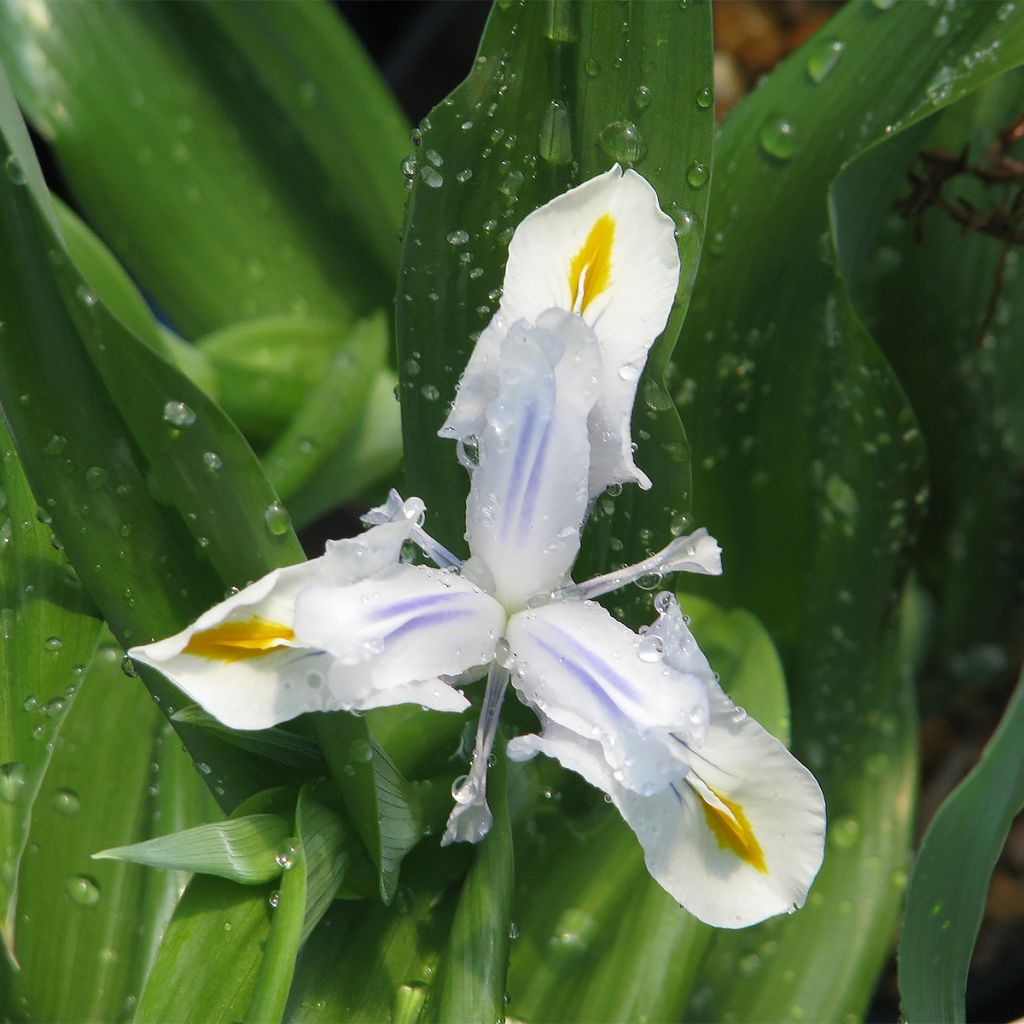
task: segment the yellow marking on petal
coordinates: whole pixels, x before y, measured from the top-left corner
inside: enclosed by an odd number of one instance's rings
[[[702,805],[707,822],[718,843],[720,849],[728,849],[743,861],[762,873],[768,872],[763,852],[740,804],[730,801],[711,788],[710,792],[726,807],[727,811],[702,800]]]
[[[572,300],[571,309],[583,313],[594,299],[608,288],[611,281],[611,259],[616,223],[610,214],[603,214],[595,222],[582,246],[571,261],[569,271],[569,282]]]
[[[190,639],[183,653],[214,660],[233,662],[262,656],[285,647],[294,639],[294,630],[286,625],[257,618],[243,621],[232,621],[195,633]]]

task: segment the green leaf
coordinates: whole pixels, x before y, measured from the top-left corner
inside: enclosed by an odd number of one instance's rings
[[[1019,398],[1024,380],[1024,355],[1016,325],[1024,314],[1024,281],[1013,272],[1012,255],[1005,243],[976,231],[970,233],[940,209],[931,209],[918,221],[902,216],[887,217],[854,297],[905,388],[919,418],[930,456],[929,503],[918,560],[922,578],[936,600],[935,647],[922,683],[924,708],[958,688],[1006,673],[1024,556],[1024,539],[1017,528],[1024,494],[1020,469],[1024,464],[1024,433]],[[921,151],[967,152],[970,162],[982,161],[1003,127],[1018,115],[1023,73],[1019,70],[1001,75],[945,111],[929,125],[929,135],[920,142]],[[1000,197],[1003,188],[985,189],[963,176],[949,181],[944,190],[950,198],[963,197],[981,211],[989,210]],[[856,204],[857,182],[839,180],[837,202]]]
[[[915,726],[906,658],[893,637],[894,615],[925,494],[921,437],[901,386],[851,306],[849,295],[921,136],[918,121],[1022,58],[1024,21],[1016,11],[1000,22],[993,6],[967,5],[949,13],[948,33],[934,32],[938,15],[924,5],[898,4],[887,10],[861,3],[842,8],[823,33],[789,58],[727,118],[716,146],[717,175],[708,220],[709,257],[702,265],[676,363],[680,376],[677,393],[695,453],[695,518],[719,537],[725,552],[726,576],[699,588],[728,604],[748,606],[766,623],[781,650],[790,687],[795,751],[821,781],[830,811],[827,860],[806,908],[792,918],[717,938],[690,1012],[697,1019],[734,1014],[748,1020],[835,1019],[864,1012],[892,934],[904,875],[915,779]],[[838,200],[840,192],[859,198],[855,208]]]
[[[261,730],[235,730],[225,726],[195,704],[189,704],[174,713],[171,717],[174,722],[197,727],[215,732],[227,742],[242,749],[295,769],[308,776],[322,775],[326,773],[326,764],[320,751],[315,742],[284,727],[277,727]]]
[[[263,459],[264,469],[276,490],[285,500],[315,474],[333,450],[343,444],[364,413],[373,385],[382,368],[389,342],[389,323],[383,312],[357,322],[342,345],[337,349],[320,382],[308,390],[300,407],[286,428]]]
[[[462,502],[469,484],[448,443],[436,437],[476,336],[495,310],[513,228],[534,208],[618,162],[635,166],[657,189],[661,204],[676,220],[683,267],[677,307],[640,386],[634,436],[640,447],[636,459],[655,481],[647,495],[628,494],[615,521],[606,521],[616,506],[610,496],[600,502],[590,529],[592,555],[579,566],[603,567],[614,538],[625,562],[641,557],[651,543],[659,547],[688,505],[689,458],[679,419],[661,385],[661,375],[685,312],[699,255],[706,204],[713,115],[697,96],[711,85],[710,9],[705,5],[635,4],[624,10],[609,4],[556,3],[494,6],[476,62],[467,80],[423,122],[407,222],[397,316],[406,471],[410,490],[427,501],[431,530],[456,551],[464,547]],[[685,169],[700,164],[697,188],[688,184]]]
[[[79,582],[42,521],[49,516],[34,499],[13,448],[6,426],[0,419],[0,751],[0,935],[7,955],[14,958],[19,866],[27,842],[32,812],[66,713],[97,641],[100,625]]]
[[[140,997],[134,1020],[140,1024],[165,1022],[171,1020],[183,1022],[227,1022],[243,1020],[252,997],[261,960],[262,948],[269,933],[272,914],[270,886],[244,887],[217,877],[196,875],[180,901]]]
[[[594,1021],[679,1020],[700,977],[702,957],[714,932],[677,905],[648,875],[638,843],[616,813],[602,808],[596,822],[560,822],[528,855],[518,871],[517,921],[519,937],[512,947],[510,983],[511,1012],[522,1020]],[[691,628],[731,697],[784,742],[788,739],[789,711],[783,669],[769,635],[755,617],[742,609],[726,611],[697,596],[679,594],[682,607],[691,618]]]
[[[969,775],[944,802],[925,833],[910,880],[899,952],[899,976],[902,1012],[908,1022],[965,1022],[964,996],[972,951],[983,916],[991,875],[1014,819],[1024,808],[1024,761],[1020,739],[1024,731],[1024,678],[1020,679],[998,729]]]
[[[381,899],[386,905],[392,901],[397,890],[399,869],[403,858],[421,840],[423,833],[423,816],[417,791],[400,773],[387,754],[374,739],[362,717],[346,713],[317,714],[315,724],[320,744],[356,830],[377,870]]]
[[[506,788],[507,764],[503,741],[495,745],[494,763],[487,775],[487,796],[494,818],[491,829],[475,851],[472,865],[462,885],[448,941],[431,997],[431,1019],[442,1021],[474,1021],[499,1022],[505,1019],[506,976],[508,969],[514,873],[513,845]]]
[[[216,26],[228,48],[244,60],[248,72],[259,81],[316,159],[325,178],[336,185],[331,198],[342,204],[342,215],[356,227],[353,248],[362,258],[373,257],[384,282],[390,284],[398,261],[398,239],[402,225],[405,195],[400,185],[399,166],[408,149],[408,126],[394,97],[347,24],[326,3],[308,3],[296,8],[262,5],[244,11],[227,4],[204,2],[203,12]]]
[[[276,859],[279,848],[291,832],[290,822],[275,815],[263,814],[243,817],[204,825],[126,846],[110,848],[93,854],[94,859],[113,859],[160,868],[174,868],[214,875],[244,884],[253,885],[271,881],[281,873],[281,866]]]
[[[28,850],[22,864],[17,939],[21,970],[0,979],[0,1012],[16,1020],[118,1020],[131,1014],[152,954],[177,895],[180,877],[170,872],[150,872],[133,864],[91,861],[90,854],[101,846],[132,843],[156,835],[163,829],[196,825],[214,809],[195,770],[146,692],[120,671],[121,650],[104,642],[90,664],[67,711],[59,737],[53,737],[47,718],[40,744],[54,743],[51,760],[33,811]]]
[[[0,106],[4,142],[2,159],[15,158],[0,181],[0,259],[3,263],[0,303],[6,329],[0,333],[0,401],[31,485],[87,590],[122,643],[140,642],[174,632],[223,595],[227,585],[239,585],[301,555],[282,515],[275,510],[275,496],[243,438],[210,401],[107,311],[69,261],[54,230],[47,192],[31,184],[39,177],[23,144],[24,128],[8,98]],[[227,805],[236,801],[261,783],[257,764],[208,734],[194,730],[186,735],[195,759],[217,770],[210,779]],[[144,676],[158,698],[173,707],[172,689],[152,672]]]
[[[376,1024],[385,1019],[401,1024],[414,1024],[423,1010],[452,918],[454,901],[449,893],[439,896],[433,885],[400,890],[394,908],[375,903],[335,903],[304,948],[298,961],[285,1021],[321,1024],[344,1021],[348,1024]],[[372,951],[372,969],[368,969],[368,951]]]
[[[92,4],[62,6],[35,20],[26,7],[5,6],[0,14],[0,53],[21,102],[42,137],[50,142],[80,208],[147,292],[185,334],[193,336],[242,319],[291,312],[343,318],[387,301],[393,285],[378,260],[367,261],[365,251],[381,251],[365,229],[376,212],[394,208],[383,190],[368,199],[367,168],[394,159],[396,118],[375,125],[366,115],[380,117],[386,103],[362,63],[353,61],[354,44],[325,9],[278,13],[246,7],[217,10],[215,4],[174,7]],[[330,134],[336,148],[353,139],[366,160],[349,159],[327,167],[316,157],[317,141]],[[305,79],[288,95],[295,57],[303,59]],[[38,59],[55,69],[53,75],[36,74]],[[332,97],[322,115],[317,111],[317,97]],[[270,33],[267,42],[254,48],[250,37]],[[394,233],[395,227],[383,220],[376,233]],[[337,120],[337,109],[349,109],[347,123]],[[393,189],[401,190],[396,160]],[[363,125],[359,133],[344,130],[352,123]]]
[[[390,371],[378,375],[368,398],[368,405],[362,421],[355,427],[344,443],[338,446],[320,465],[318,473],[289,498],[288,504],[295,522],[299,527],[307,525],[350,498],[362,494],[382,480],[388,480],[398,473],[402,455],[402,441],[396,397],[397,379]]]

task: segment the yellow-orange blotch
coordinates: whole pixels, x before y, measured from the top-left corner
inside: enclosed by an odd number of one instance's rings
[[[729,813],[703,800],[702,805],[707,822],[721,849],[728,849],[743,861],[762,873],[768,872],[763,852],[740,804],[730,801],[715,791],[710,790],[727,809]]]
[[[585,241],[570,263],[569,282],[572,300],[571,309],[584,313],[589,304],[608,287],[611,281],[612,250],[616,225],[614,219],[608,214],[603,214],[596,220]],[[583,284],[582,296],[579,295],[581,279]]]
[[[288,646],[288,642],[294,639],[294,630],[286,625],[257,618],[247,620],[226,622],[207,630],[197,632],[190,639],[183,653],[214,660],[233,662],[262,656]]]

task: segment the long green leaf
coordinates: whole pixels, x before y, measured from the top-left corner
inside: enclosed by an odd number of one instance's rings
[[[4,239],[0,305],[7,328],[0,334],[0,400],[32,488],[94,601],[123,644],[170,634],[222,596],[228,584],[240,585],[300,556],[298,546],[250,449],[219,410],[198,390],[109,313],[69,261],[55,229],[47,192],[34,184],[39,174],[10,96],[0,86],[4,159],[9,172],[0,178],[0,234]],[[195,729],[187,734],[195,759],[218,770],[209,779],[229,805],[260,782],[254,761]],[[169,687],[151,673],[145,678],[169,709],[175,700]]]
[[[495,764],[489,769],[487,796],[494,818],[491,830],[475,851],[472,866],[462,885],[449,937],[431,999],[431,1020],[504,1022],[514,876],[513,840],[509,818],[506,777],[508,768],[502,741],[495,748]]]
[[[359,122],[367,95],[378,115],[385,102],[368,73],[353,61],[355,45],[325,10],[294,12],[291,18],[244,4],[217,11],[205,6],[125,5],[100,1],[50,7],[40,19],[29,5],[8,4],[0,12],[0,52],[21,101],[40,134],[51,143],[81,208],[136,278],[182,331],[192,336],[238,320],[291,312],[344,317],[388,299],[392,286],[378,261],[367,262],[363,250],[377,247],[361,226],[379,209],[393,209],[395,200],[366,203],[366,169],[354,161],[327,168],[310,154],[310,142],[341,131],[334,106],[350,109],[349,123]],[[355,147],[364,154],[394,152],[395,117],[383,126],[364,122]],[[286,95],[294,58],[308,56],[306,74],[293,95]],[[251,32],[271,34],[278,47],[256,51],[246,42]],[[321,115],[317,98],[332,97]],[[39,59],[55,73],[39,75]],[[347,91],[336,92],[339,79],[348,79]],[[401,189],[395,160],[395,191]]]
[[[1014,818],[1024,809],[1024,757],[1020,741],[1024,731],[1024,677],[1019,683],[996,733],[983,752],[979,763],[942,805],[925,834],[911,875],[899,954],[899,972],[902,1012],[908,1022],[965,1022],[964,999],[969,963],[984,911],[992,873]]]
[[[53,542],[44,520],[50,516],[35,503],[4,423],[0,420],[0,707],[0,863],[0,936],[8,956],[15,956],[15,931],[19,865],[27,842],[32,811],[55,746],[67,708],[74,699],[84,668],[96,644],[100,626],[77,577]]]
[[[450,444],[435,437],[476,336],[495,310],[512,230],[530,211],[572,185],[606,170],[615,161],[638,168],[657,189],[662,206],[675,217],[683,267],[677,308],[640,386],[634,437],[640,446],[637,459],[656,483],[650,494],[625,497],[621,517],[609,522],[615,506],[610,495],[600,503],[591,528],[591,566],[602,566],[610,557],[627,561],[662,543],[688,508],[689,470],[685,437],[660,378],[686,308],[699,255],[707,198],[713,118],[705,96],[710,86],[710,10],[704,5],[637,4],[625,9],[602,3],[555,3],[495,5],[470,77],[423,122],[412,187],[399,288],[398,331],[406,472],[411,490],[426,499],[432,528],[449,546],[463,547],[462,505],[455,497],[466,493],[466,476],[453,457]]]
[[[0,1011],[16,1020],[118,1020],[131,1015],[155,945],[162,934],[180,879],[170,873],[151,873],[134,864],[92,861],[91,854],[100,847],[142,841],[167,827],[196,825],[211,809],[191,760],[170,737],[159,710],[141,687],[121,673],[121,650],[106,642],[93,659],[70,706],[33,811],[28,851],[22,864],[17,941],[22,970],[0,978]]]
[[[130,845],[105,849],[93,855],[94,859],[112,859],[159,868],[181,869],[221,877],[244,884],[259,884],[271,881],[282,873],[277,858],[279,850],[291,831],[290,822],[275,815],[261,814],[202,825]]]

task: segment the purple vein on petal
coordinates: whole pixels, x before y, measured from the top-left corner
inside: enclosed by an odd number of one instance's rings
[[[381,638],[382,642],[388,643],[417,630],[434,626],[444,622],[473,616],[472,610],[465,608],[452,608],[428,613],[410,618],[396,627]]]

